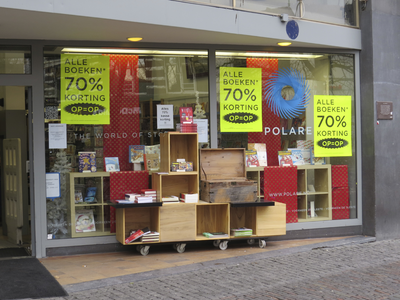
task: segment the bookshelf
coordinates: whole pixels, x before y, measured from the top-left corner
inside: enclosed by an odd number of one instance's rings
[[[297,167],[297,188],[298,192],[297,196],[298,206],[298,222],[313,221],[321,221],[332,220],[332,192],[331,169],[331,164],[326,164],[324,165],[301,165]]]
[[[71,237],[83,237],[96,236],[111,235],[114,233],[110,233],[110,204],[108,191],[109,185],[109,172],[87,172],[83,173],[79,172],[71,172],[69,175],[69,185],[70,199],[68,213],[68,218],[71,225]],[[77,232],[76,223],[76,218],[77,212],[82,211],[93,211],[95,226],[95,230],[86,232]],[[88,187],[96,187],[96,203],[75,203],[75,193],[79,190],[81,190],[84,198]]]

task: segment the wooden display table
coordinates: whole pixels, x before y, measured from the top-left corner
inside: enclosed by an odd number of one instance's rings
[[[210,203],[201,201],[197,203],[182,203],[164,204],[160,202],[145,204],[112,204],[116,209],[116,238],[122,245],[136,245],[139,252],[143,255],[148,255],[151,244],[166,243],[172,243],[177,252],[181,253],[185,251],[186,242],[193,241],[203,241],[208,240],[213,241],[213,245],[223,250],[227,249],[228,241],[232,239],[247,239],[249,244],[253,244],[255,239],[259,239],[259,246],[263,249],[266,245],[265,238],[269,236],[286,235],[286,205],[278,202],[230,203]],[[125,240],[132,229],[148,227],[153,231],[159,232],[159,241],[144,243],[139,240],[126,244]],[[244,237],[235,237],[230,234],[230,228],[250,227],[253,231],[253,235]],[[202,232],[223,232],[229,234],[225,237],[214,237],[208,238],[204,236]]]

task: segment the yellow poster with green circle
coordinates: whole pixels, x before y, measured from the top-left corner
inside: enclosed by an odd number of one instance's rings
[[[220,128],[221,132],[262,132],[262,77],[261,79],[262,72],[261,68],[248,68],[220,67]]]
[[[60,87],[61,107],[61,123],[72,124],[110,124],[110,88],[109,65],[109,56],[97,55],[61,54],[61,83]]]
[[[314,152],[316,157],[335,157],[352,156],[352,106],[351,96],[319,95],[314,95]]]

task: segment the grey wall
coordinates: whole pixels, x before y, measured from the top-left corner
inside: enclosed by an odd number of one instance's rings
[[[363,175],[363,234],[375,236],[379,239],[400,238],[400,164],[399,154],[400,144],[400,137],[398,129],[400,125],[400,58],[399,54],[400,42],[398,30],[400,26],[400,0],[369,0],[366,11],[360,11],[360,21],[362,32],[362,49],[360,58],[361,74],[361,95]],[[394,120],[380,120],[377,125],[376,101],[393,101]]]

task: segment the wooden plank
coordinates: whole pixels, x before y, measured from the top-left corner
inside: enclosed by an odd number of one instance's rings
[[[286,233],[286,204],[275,202],[275,206],[267,206],[257,207],[256,212],[256,218],[257,222],[256,226],[255,231],[253,229],[253,233],[260,237],[266,236],[270,236],[285,235]]]
[[[116,209],[116,238],[121,244],[125,244],[125,208],[118,208],[120,209]]]
[[[201,167],[200,174],[201,180],[225,179],[240,178],[246,178],[245,150],[244,148],[225,148],[221,149],[219,148],[217,149],[200,149],[200,163]]]
[[[177,204],[169,204],[163,205],[160,209],[160,241],[163,242],[184,241],[188,241],[195,240],[195,224],[196,226],[195,204],[185,203],[179,203]]]

